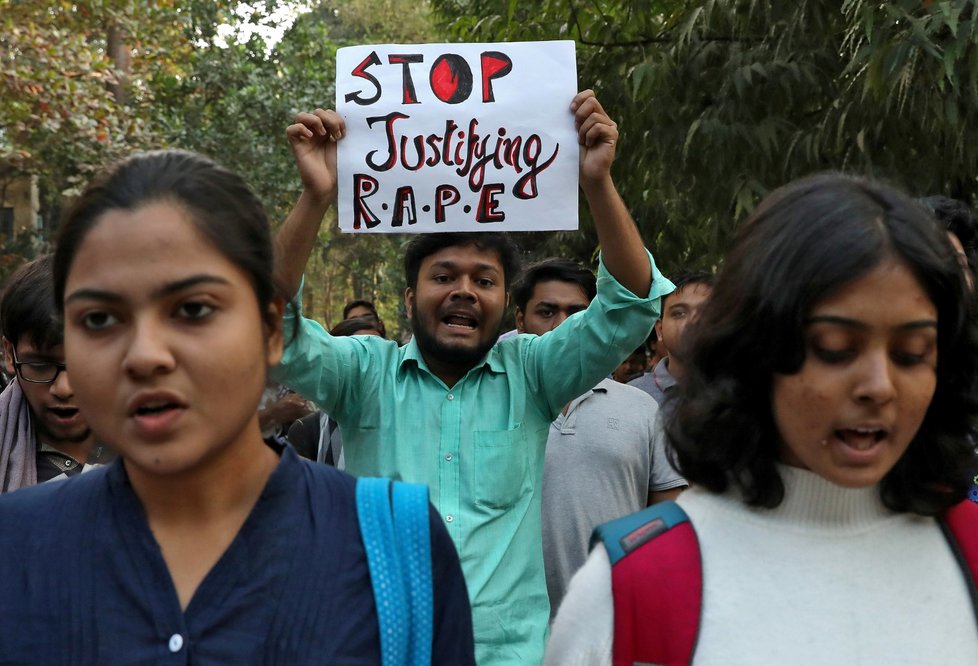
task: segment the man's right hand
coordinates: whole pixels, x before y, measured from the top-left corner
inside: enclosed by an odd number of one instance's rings
[[[335,201],[337,194],[337,175],[336,142],[345,136],[345,124],[343,119],[336,111],[317,108],[314,112],[296,114],[295,123],[287,128],[286,132],[305,191],[316,199],[332,205]]]

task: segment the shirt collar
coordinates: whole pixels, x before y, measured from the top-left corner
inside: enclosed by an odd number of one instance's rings
[[[663,357],[656,365],[653,372],[653,378],[657,386],[664,392],[676,385],[677,381],[670,373],[667,366],[668,357]]]
[[[406,345],[398,368],[402,371],[407,362],[413,362],[419,368],[433,375],[426,363],[416,340],[413,335]],[[487,354],[468,371],[469,373],[484,366],[488,367],[490,371],[497,373],[505,373],[505,366],[499,352],[499,341],[497,341]]]
[[[597,385],[569,403],[567,410],[568,415],[582,403],[596,393],[608,393],[608,384],[614,383],[615,380],[607,378],[603,378]]]

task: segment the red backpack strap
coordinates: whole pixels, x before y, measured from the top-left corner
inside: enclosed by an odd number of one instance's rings
[[[973,607],[978,621],[978,556],[978,504],[966,500],[949,509],[939,522],[944,533],[963,571],[968,585]]]
[[[632,666],[636,663],[671,665],[690,664],[698,635],[702,595],[702,567],[697,537],[685,512],[672,501],[657,504],[639,512],[597,527],[592,538],[592,546],[598,539],[605,545],[612,567],[612,588],[614,600],[614,624],[613,665]]]

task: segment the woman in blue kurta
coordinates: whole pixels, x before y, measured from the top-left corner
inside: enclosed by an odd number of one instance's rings
[[[370,574],[356,513],[355,480],[340,471],[301,460],[284,442],[263,442],[256,413],[267,370],[281,357],[283,303],[272,281],[272,253],[266,213],[242,179],[200,156],[174,150],[134,156],[92,183],[62,223],[55,260],[56,296],[64,311],[66,358],[79,406],[89,416],[93,430],[120,455],[112,466],[60,483],[21,490],[0,499],[0,663],[372,664],[381,661],[378,622]],[[456,664],[473,663],[471,615],[457,555],[440,519],[429,509],[433,588],[433,662]]]

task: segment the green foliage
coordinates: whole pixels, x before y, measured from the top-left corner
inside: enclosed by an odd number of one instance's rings
[[[74,196],[100,166],[118,159],[137,149],[156,147],[167,141],[153,122],[155,105],[154,88],[158,80],[179,75],[194,49],[194,41],[209,33],[207,26],[220,20],[230,2],[161,0],[153,3],[137,3],[126,0],[95,0],[83,3],[0,0],[0,157],[5,177],[15,178],[28,174],[38,175],[42,215],[53,229],[64,200]],[[116,53],[111,50],[116,44],[123,47]]]
[[[645,237],[666,269],[715,266],[740,221],[768,191],[793,179],[818,170],[839,169],[887,178],[916,195],[944,193],[973,203],[977,194],[978,37],[974,3],[968,0],[871,2],[864,0],[803,0],[769,3],[752,0],[591,0],[543,0],[532,5],[501,0],[434,0],[434,6],[457,39],[479,41],[571,38],[577,40],[579,82],[592,88],[620,126],[621,140],[615,178]],[[573,252],[584,259],[588,250],[576,239],[562,235],[544,242],[541,250]]]
[[[54,224],[64,203],[74,196],[100,167],[142,148],[179,147],[205,153],[246,177],[264,201],[273,221],[283,220],[299,193],[299,182],[285,136],[285,129],[298,112],[334,105],[335,50],[340,46],[375,41],[429,41],[435,39],[427,2],[348,0],[305,2],[271,0],[250,3],[255,11],[240,16],[236,0],[158,0],[148,3],[120,0],[52,1],[0,0],[0,174],[6,179],[34,173],[40,177],[42,217]],[[334,219],[324,223],[320,246],[306,274],[310,313],[328,324],[337,322],[344,302],[356,296],[374,299],[392,331],[396,329],[401,293],[399,239],[356,239],[338,234]],[[299,14],[279,43],[271,49],[256,26],[274,27],[273,14],[282,5]],[[15,264],[36,254],[38,245],[26,236],[0,248],[0,276],[6,259]],[[233,38],[220,40],[221,26],[229,27]],[[233,36],[252,34],[241,44]]]

